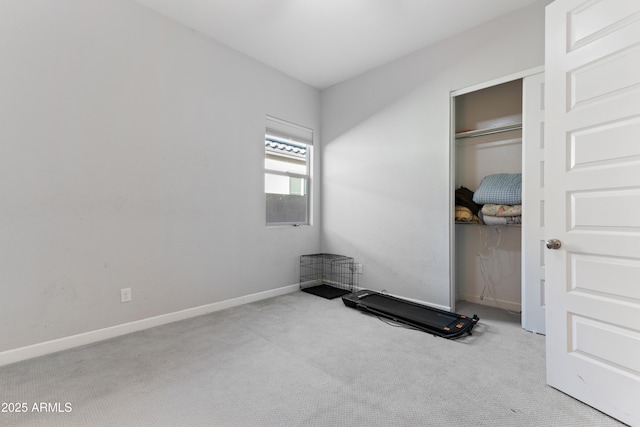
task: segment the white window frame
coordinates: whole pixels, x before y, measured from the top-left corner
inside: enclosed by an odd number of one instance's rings
[[[303,145],[307,146],[306,161],[306,174],[303,174],[270,169],[265,166],[265,182],[267,175],[272,175],[303,179],[306,185],[305,191],[306,199],[306,213],[304,221],[268,221],[267,202],[267,194],[265,190],[265,223],[267,227],[290,226],[311,225],[312,189],[312,172],[313,130],[272,116],[266,116],[265,139],[271,139]]]

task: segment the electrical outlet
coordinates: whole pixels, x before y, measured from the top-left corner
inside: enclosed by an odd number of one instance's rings
[[[362,274],[363,272],[363,264],[358,263],[357,266],[357,272],[358,274]]]
[[[121,290],[121,301],[122,303],[131,301],[132,297],[131,288],[124,288],[122,289]]]

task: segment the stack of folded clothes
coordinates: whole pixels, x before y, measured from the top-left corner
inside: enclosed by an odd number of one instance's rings
[[[487,225],[497,225],[522,224],[522,174],[508,174],[502,173],[498,174],[489,175],[483,178],[478,188],[473,197],[473,202],[477,204],[483,205],[477,216]]]
[[[482,224],[482,221],[478,217],[481,206],[473,202],[474,192],[465,187],[461,187],[455,191],[455,222],[465,222]]]

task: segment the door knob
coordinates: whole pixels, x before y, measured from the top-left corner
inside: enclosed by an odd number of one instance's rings
[[[557,239],[551,239],[546,241],[546,247],[549,249],[557,250],[558,249],[561,247],[561,241]]]

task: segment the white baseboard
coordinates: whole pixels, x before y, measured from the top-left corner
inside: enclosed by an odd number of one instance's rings
[[[477,304],[482,305],[509,310],[517,313],[521,311],[521,304],[508,301],[500,300],[495,300],[491,298],[486,297],[482,299],[478,296],[467,294],[459,294],[458,297],[459,300]]]
[[[300,288],[299,284],[279,288],[200,306],[127,323],[75,335],[18,348],[0,352],[0,366],[6,365],[60,351],[112,338],[153,327],[194,317],[253,302],[298,291]]]
[[[432,303],[416,299],[406,297],[385,292],[385,294],[398,298],[407,300],[415,303],[424,305],[442,310],[451,312],[451,307]],[[355,287],[355,291],[363,290],[369,288]],[[377,291],[375,292],[379,292],[381,291]]]
[[[399,296],[393,295],[391,295],[400,298],[420,304],[446,311],[451,311],[451,307],[432,303],[416,299]]]

